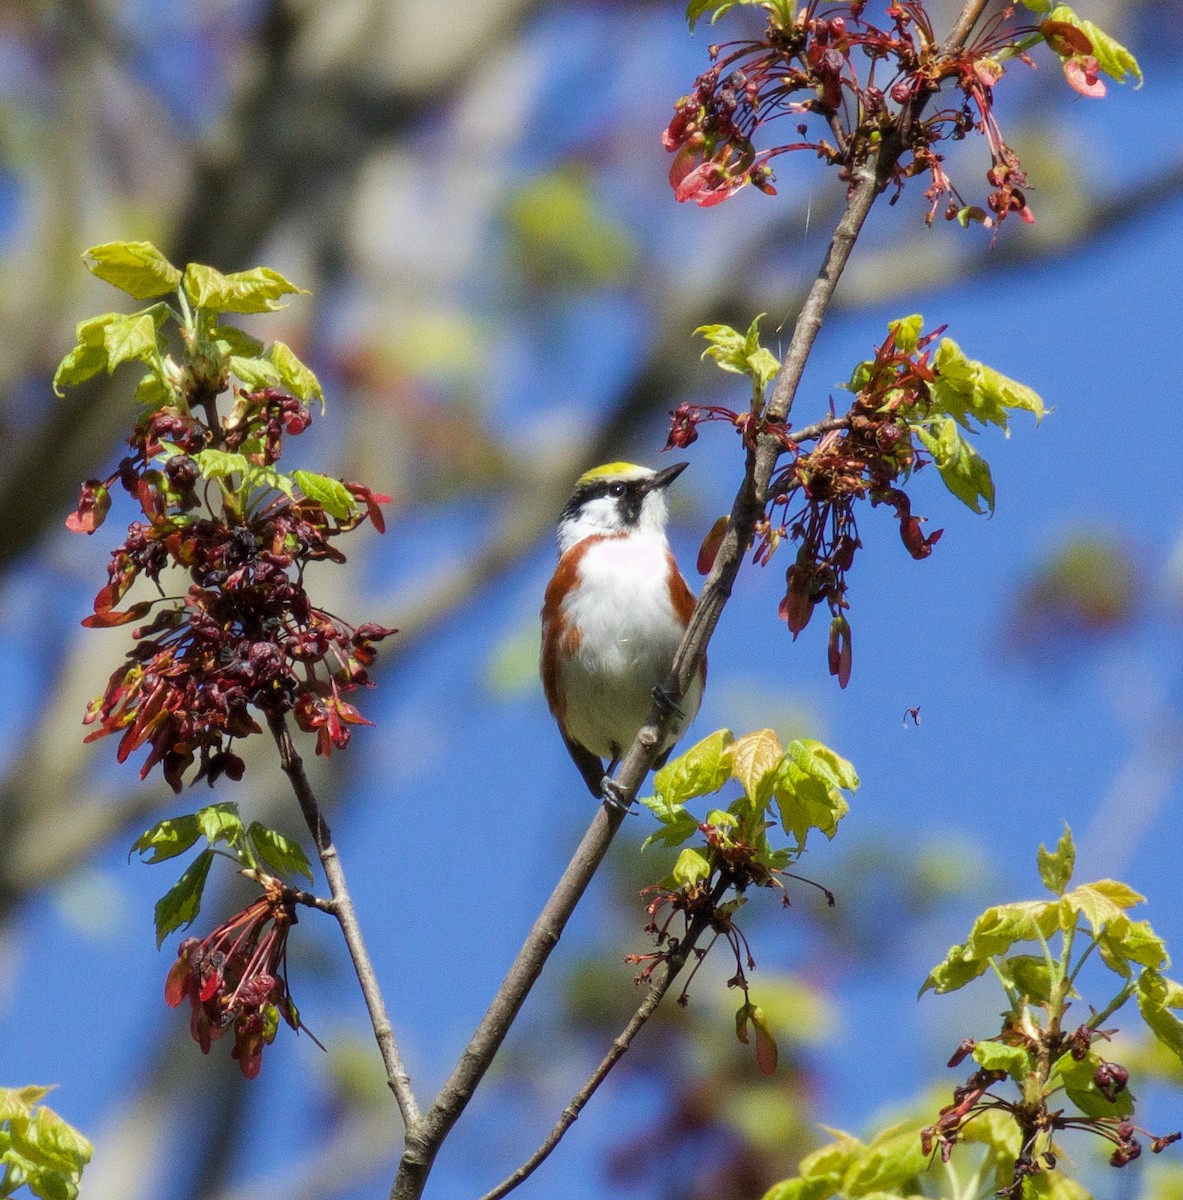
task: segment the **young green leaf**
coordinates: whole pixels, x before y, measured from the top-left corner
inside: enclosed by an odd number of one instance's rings
[[[711,872],[710,866],[703,854],[693,848],[685,848],[680,854],[671,876],[674,886],[680,888],[690,887],[709,877]]]
[[[75,1200],[82,1171],[91,1158],[94,1149],[89,1140],[52,1110],[38,1103],[50,1088],[27,1087],[19,1089],[0,1088],[0,1195],[7,1196],[24,1184],[40,1200]]]
[[[244,840],[246,831],[238,811],[237,805],[231,802],[224,802],[200,809],[196,814],[196,819],[202,832],[212,847],[222,841],[232,847],[241,846]]]
[[[697,21],[705,15],[710,14],[709,23],[713,25],[731,8],[742,5],[763,7],[783,26],[791,24],[794,18],[794,0],[689,0],[686,11],[686,15],[690,30],[693,31]]]
[[[803,771],[831,787],[853,792],[858,789],[860,782],[853,764],[819,741],[811,738],[799,738],[791,742],[786,752],[791,761]]]
[[[182,283],[186,294],[194,307],[211,309],[217,312],[256,313],[274,311],[285,306],[277,302],[281,296],[293,294],[309,294],[270,268],[262,267],[226,275],[209,266],[191,263],[185,269]]]
[[[943,338],[932,360],[937,376],[931,387],[934,411],[950,416],[965,428],[970,429],[972,419],[983,425],[993,424],[1007,430],[1009,412],[1021,410],[1033,413],[1038,421],[1046,414],[1043,402],[1033,390],[966,356],[953,339]]]
[[[352,493],[339,481],[326,476],[299,470],[292,472],[292,480],[307,499],[323,508],[325,512],[339,520],[346,520],[354,516],[358,510],[358,505]]]
[[[1183,1061],[1183,1022],[1169,1010],[1183,1008],[1183,986],[1149,968],[1141,973],[1136,986],[1136,998],[1142,1017],[1158,1040]]]
[[[1064,1054],[1055,1064],[1067,1096],[1081,1112],[1090,1117],[1127,1117],[1133,1114],[1135,1097],[1124,1087],[1112,1091],[1112,1100],[1099,1088],[1096,1081],[1098,1069],[1102,1067],[1102,1061],[1096,1053],[1090,1051],[1084,1058],[1078,1061],[1069,1053]]]
[[[1143,76],[1136,58],[1128,49],[1102,30],[1091,21],[1080,18],[1068,5],[1057,5],[1048,16],[1049,21],[1067,23],[1082,31],[1091,43],[1091,54],[1097,61],[1098,67],[1118,83],[1124,82],[1128,76],[1135,77],[1139,88],[1143,82]]]
[[[681,804],[690,799],[718,791],[729,778],[731,770],[731,748],[735,739],[730,730],[722,729],[713,733],[668,762],[658,771],[654,779],[654,791],[667,804]]]
[[[62,396],[64,386],[75,386],[109,369],[105,339],[107,326],[113,321],[125,319],[122,313],[106,313],[79,323],[76,327],[77,345],[63,358],[56,371],[53,383],[55,394]]]
[[[1000,968],[1003,974],[1026,1000],[1032,1004],[1041,1004],[1050,1001],[1052,983],[1051,970],[1045,957],[1033,955],[1013,955],[1006,958]]]
[[[83,261],[91,273],[138,299],[148,299],[176,291],[181,281],[181,274],[151,242],[114,242],[92,247],[83,254]]]
[[[1031,1071],[1032,1064],[1026,1051],[1021,1048],[990,1040],[976,1041],[971,1057],[987,1071],[1003,1071],[1016,1081],[1024,1079]]]
[[[1038,867],[1041,879],[1048,890],[1061,896],[1071,879],[1075,863],[1075,849],[1070,828],[1065,822],[1064,831],[1053,854],[1041,843],[1038,853]]]
[[[313,882],[313,876],[309,860],[300,844],[256,821],[251,823],[248,832],[260,859],[280,876],[300,873]]]
[[[245,455],[211,448],[200,451],[192,456],[203,478],[212,479],[225,479],[233,475],[245,476],[252,470],[252,465]]]
[[[293,395],[307,403],[318,400],[324,413],[325,401],[322,388],[316,376],[294,353],[286,344],[277,341],[270,347],[269,356],[279,376],[282,385],[288,388]]]
[[[162,820],[141,834],[132,845],[131,850],[142,854],[152,854],[145,861],[150,864],[164,861],[182,854],[194,845],[203,832],[196,815],[188,814],[177,818]]]
[[[107,370],[110,374],[125,361],[140,361],[150,365],[160,362],[164,347],[159,338],[156,322],[150,310],[140,313],[117,317],[107,324],[104,333],[104,345],[107,357]]]
[[[899,1123],[880,1131],[867,1145],[846,1173],[842,1190],[845,1195],[867,1197],[874,1193],[898,1193],[927,1167],[928,1158],[923,1151],[919,1129],[911,1123]],[[910,1187],[904,1194],[912,1193]]]
[[[783,829],[794,838],[798,851],[804,849],[808,833],[812,829],[817,829],[830,839],[836,834],[838,823],[849,811],[849,805],[839,790],[817,776],[807,772],[787,754],[776,771],[773,781],[773,794]]]
[[[732,777],[738,782],[758,810],[762,810],[771,798],[784,751],[774,731],[769,728],[744,735],[734,741],[730,749],[730,769]]]
[[[213,851],[208,849],[201,852],[177,882],[155,905],[155,918],[158,949],[169,934],[192,923],[199,913],[203,891],[213,857]]]
[[[909,356],[916,352],[923,327],[923,316],[919,314],[913,314],[907,317],[890,322],[888,326],[889,330],[894,336],[894,342],[896,349]]]
[[[1127,978],[1132,974],[1131,963],[1156,969],[1169,965],[1165,942],[1155,934],[1148,921],[1138,921],[1128,920],[1117,927],[1109,926],[1096,936],[1096,943],[1103,961],[1110,969]]]
[[[257,357],[243,357],[232,353],[227,362],[228,369],[248,390],[253,391],[269,387],[277,388],[280,384],[279,374],[271,362]]]
[[[761,313],[754,318],[746,333],[742,334],[728,325],[706,325],[696,328],[695,333],[704,337],[709,344],[702,355],[702,359],[711,358],[724,371],[748,376],[753,382],[753,402],[758,402],[767,386],[779,372],[780,362],[771,352],[761,345],[759,338],[759,321],[765,314]]]
[[[912,424],[913,430],[930,454],[948,490],[976,513],[994,513],[995,490],[988,463],[962,435],[955,421],[948,417],[935,417],[922,424]]]

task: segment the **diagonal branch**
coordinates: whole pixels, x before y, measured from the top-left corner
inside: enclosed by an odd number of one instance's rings
[[[590,1077],[573,1097],[548,1135],[535,1152],[516,1170],[479,1200],[499,1200],[514,1190],[540,1166],[555,1148],[612,1069],[629,1048],[636,1035],[652,1015],[694,951],[700,937],[711,927],[715,908],[729,884],[723,879],[716,887],[707,904],[695,915],[682,938],[661,964],[657,978],[653,980],[645,997]]]
[[[388,1082],[397,1102],[406,1129],[413,1129],[420,1119],[420,1113],[361,931],[331,832],[312,791],[283,715],[269,715],[268,723],[279,749],[282,769],[290,781],[316,846],[332,894],[331,910],[338,920],[363,993],[386,1070]]]

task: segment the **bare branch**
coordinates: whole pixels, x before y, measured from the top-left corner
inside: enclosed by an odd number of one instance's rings
[[[645,997],[590,1077],[574,1096],[542,1144],[522,1165],[479,1200],[500,1200],[518,1187],[552,1152],[615,1065],[629,1048],[636,1035],[656,1010],[669,988],[682,970],[701,936],[711,926],[714,909],[729,885],[724,881],[717,885],[708,905],[695,916],[681,940],[661,965],[658,977],[651,984]]]
[[[332,896],[332,912],[339,923],[368,1008],[375,1036],[382,1054],[389,1084],[398,1105],[408,1132],[420,1122],[420,1114],[367,949],[364,941],[331,832],[312,791],[283,715],[271,715],[267,721],[279,749],[282,769],[288,776],[316,846]]]

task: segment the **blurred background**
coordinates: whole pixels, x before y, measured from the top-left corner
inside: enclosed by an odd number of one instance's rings
[[[764,313],[767,341],[782,349],[842,202],[841,184],[804,155],[777,160],[778,197],[748,191],[712,210],[674,204],[659,134],[717,38],[738,36],[750,13],[689,38],[678,0],[480,0],[7,0],[0,16],[0,707],[0,1084],[59,1083],[51,1104],[97,1143],[82,1196],[219,1200],[385,1196],[399,1134],[361,1002],[331,922],[308,912],[291,938],[291,986],[305,1022],[330,1051],[282,1030],[256,1083],[243,1081],[224,1041],[205,1060],[161,995],[176,940],[155,951],[151,907],[178,872],[127,862],[127,846],[148,823],[211,801],[204,788],[178,798],[115,762],[113,743],[82,746],[81,714],[127,648],[126,630],[80,630],[130,507],[121,500],[93,539],[63,529],[81,479],[110,471],[133,411],[122,375],[55,400],[48,383],[78,321],[120,301],[81,266],[82,249],[112,239],[152,239],[175,261],[277,268],[314,293],[250,328],[293,345],[321,376],[330,410],[289,452],[292,464],[361,480],[392,495],[386,535],[357,538],[347,567],[321,573],[310,590],[332,612],[402,629],[382,650],[380,687],[358,701],[375,723],[317,776],[420,1100],[444,1079],[591,815],[592,803],[553,729],[536,677],[537,611],[554,559],[552,528],[574,478],[590,464],[621,457],[660,466],[670,409],[680,401],[742,405],[746,386],[699,362],[694,326]],[[711,683],[691,737],[725,726],[822,737],[857,765],[863,785],[834,843],[811,846],[800,870],[837,893],[833,910],[807,885],[748,906],[754,992],[781,1040],[781,1069],[766,1081],[735,1036],[723,957],[698,973],[686,1008],[666,1006],[522,1197],[742,1200],[787,1174],[828,1125],[861,1133],[930,1084],[962,1081],[942,1066],[961,1038],[996,1031],[1001,998],[986,979],[957,997],[915,999],[921,981],[984,905],[1039,894],[1034,852],[1071,822],[1081,850],[1078,877],[1119,876],[1151,897],[1145,914],[1176,948],[1183,944],[1177,851],[1183,765],[1183,585],[1177,384],[1183,268],[1183,9],[1178,0],[1090,0],[1080,8],[1137,53],[1147,84],[1077,99],[1052,60],[1012,68],[996,95],[1003,131],[1027,165],[1035,226],[925,229],[922,188],[877,209],[819,340],[793,418],[815,420],[894,318],[919,310],[975,357],[1036,388],[1055,412],[980,441],[999,491],[994,519],[973,518],[928,471],[915,480],[913,508],[947,533],[926,562],[908,558],[889,513],[862,513],[863,550],[851,578],[854,678],[844,693],[826,673],[824,620],[792,642],[776,613],[789,556],[743,573],[711,649]],[[624,954],[647,949],[639,887],[665,873],[660,854],[637,851],[653,820],[631,818],[483,1087],[443,1152],[427,1194],[445,1200],[482,1194],[532,1151],[639,1000]],[[674,492],[673,542],[686,571],[714,518],[729,508],[743,464],[732,432],[707,425]],[[298,815],[262,745],[240,787],[220,783],[212,796],[298,835]],[[1160,1163],[1097,1175],[1097,1195],[1179,1194],[1179,1168]],[[951,173],[969,203],[982,201],[987,149],[973,139],[952,148]],[[1158,1133],[1180,1126],[1183,1110],[1167,1070],[1138,1110]],[[235,881],[211,883],[197,934],[234,909]],[[955,5],[935,2],[935,26],[947,29]]]

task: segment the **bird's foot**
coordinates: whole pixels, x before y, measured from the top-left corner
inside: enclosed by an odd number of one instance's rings
[[[653,702],[664,711],[683,718],[685,714],[667,690],[661,685],[656,685],[651,692]]]
[[[632,812],[631,800],[627,798],[627,792],[618,781],[606,774],[601,783],[601,795],[605,804],[612,808],[627,814]]]

